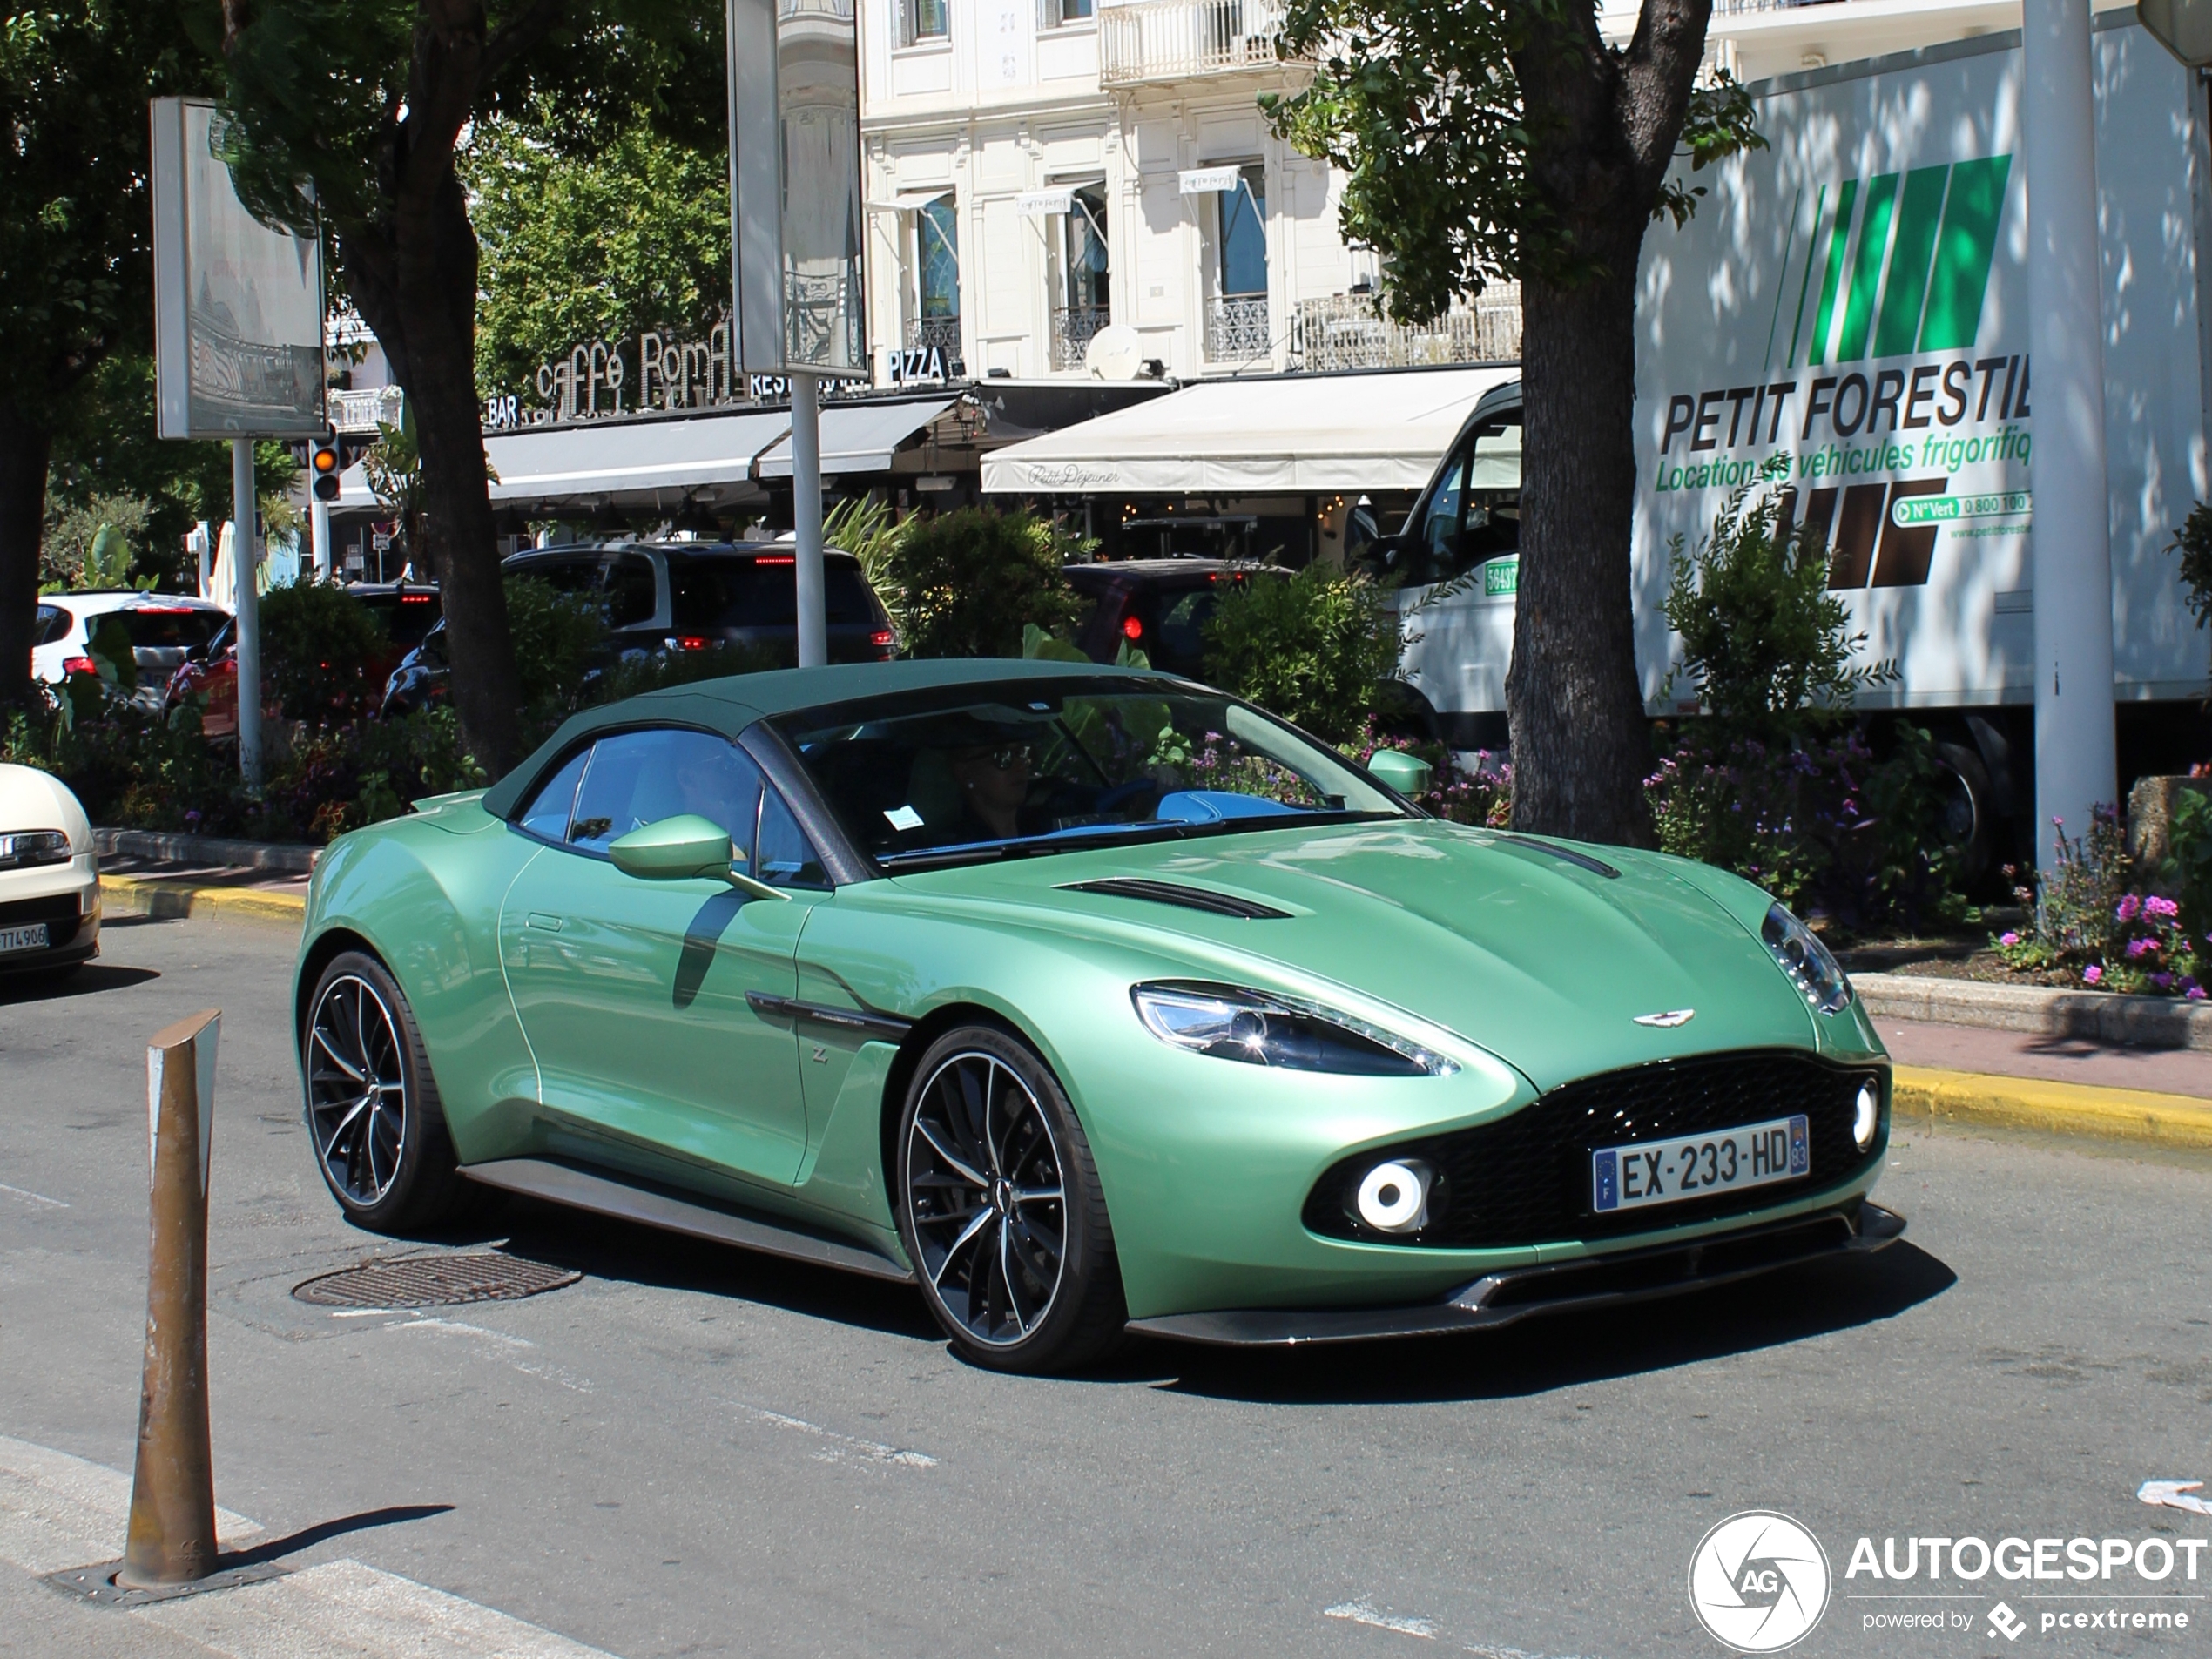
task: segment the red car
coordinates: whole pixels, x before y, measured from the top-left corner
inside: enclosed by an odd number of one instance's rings
[[[363,685],[377,686],[442,617],[439,592],[435,584],[383,583],[354,586],[346,590],[381,618],[388,643],[368,664]],[[165,697],[164,711],[179,706],[186,697],[201,692],[207,698],[202,718],[202,732],[211,737],[234,736],[238,722],[234,620],[227,622],[204,649],[193,654],[172,676]]]

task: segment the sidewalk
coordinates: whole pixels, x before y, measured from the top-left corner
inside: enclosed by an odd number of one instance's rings
[[[119,912],[167,918],[212,914],[245,916],[298,926],[303,921],[309,877],[307,873],[223,865],[184,863],[125,855],[104,855],[100,861],[100,885],[104,906]]]

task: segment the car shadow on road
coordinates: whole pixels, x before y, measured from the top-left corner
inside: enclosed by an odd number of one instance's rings
[[[94,961],[86,963],[70,973],[0,977],[0,1006],[72,998],[129,988],[160,977],[158,970]]]
[[[735,1247],[516,1197],[489,1216],[476,1237],[485,1242],[504,1238],[508,1252],[535,1261],[574,1269],[593,1278],[756,1302],[817,1318],[943,1344],[943,1338],[916,1291],[908,1286],[759,1251]]]
[[[1536,1318],[1486,1332],[1291,1350],[1198,1348],[1150,1341],[1097,1377],[1099,1380],[1151,1380],[1163,1390],[1261,1404],[1409,1403],[1520,1397],[1791,1344],[1886,1320],[1945,1292],[1958,1278],[1944,1262],[1903,1241],[1872,1258],[1812,1262],[1746,1281],[1669,1298]]]

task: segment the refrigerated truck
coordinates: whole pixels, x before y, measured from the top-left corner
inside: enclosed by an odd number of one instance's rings
[[[1858,703],[1871,721],[1902,715],[1931,728],[1951,777],[1950,826],[1979,867],[2033,847],[2032,484],[2038,404],[2029,341],[2020,53],[2017,31],[1771,79],[1750,87],[1767,145],[1697,177],[1710,189],[1688,226],[1647,235],[1638,285],[1633,584],[1638,668],[1649,714],[1691,712],[1662,607],[1675,538],[1695,548],[1735,489],[1775,491],[1784,516],[1822,546],[1866,662],[1893,665],[1897,678],[1864,690]],[[2204,253],[2212,226],[2204,87],[2134,20],[2133,10],[2100,16],[2092,44],[2104,314],[2080,325],[2103,328],[2114,668],[2123,775],[2203,759],[2212,651],[2187,607],[2169,543],[2195,502],[2210,495]],[[1404,578],[1402,673],[1411,693],[1455,748],[1501,745],[1518,572],[1519,387],[1480,402],[1384,557]]]

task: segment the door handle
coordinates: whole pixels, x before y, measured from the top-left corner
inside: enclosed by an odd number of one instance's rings
[[[527,927],[533,928],[558,933],[563,928],[563,919],[559,915],[537,912],[529,912],[527,918]]]

